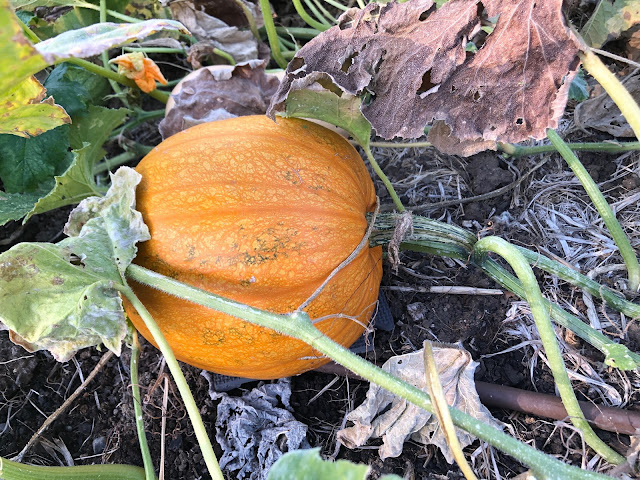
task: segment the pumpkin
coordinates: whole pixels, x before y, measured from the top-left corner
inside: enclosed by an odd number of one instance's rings
[[[137,264],[196,287],[274,313],[289,313],[301,306],[361,242],[367,231],[366,213],[375,208],[375,189],[361,158],[348,141],[330,130],[305,120],[278,119],[276,123],[264,116],[248,116],[198,125],[166,139],[142,160],[136,169],[143,177],[137,191],[137,206],[149,228],[153,239],[139,245]],[[272,379],[301,373],[326,363],[328,359],[303,342],[133,282],[132,288],[154,317],[178,359],[192,365],[221,374],[258,379]],[[375,309],[382,272],[382,248],[366,246],[328,282],[322,291],[305,309],[319,330],[344,346],[350,346],[363,332]],[[153,344],[153,338],[132,306],[125,301],[126,312],[142,335]]]

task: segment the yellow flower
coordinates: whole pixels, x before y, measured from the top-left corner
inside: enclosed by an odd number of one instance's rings
[[[167,81],[162,74],[158,66],[150,59],[145,57],[142,52],[135,52],[122,55],[110,61],[110,63],[114,63],[118,65],[118,73],[123,75],[130,79],[134,80],[138,87],[147,94],[156,88],[156,80],[166,86]]]

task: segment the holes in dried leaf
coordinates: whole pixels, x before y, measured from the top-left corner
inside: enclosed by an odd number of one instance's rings
[[[474,102],[478,102],[482,97],[482,95],[479,91],[475,91],[473,94],[473,98]]]
[[[430,8],[422,12],[419,17],[419,21],[425,21],[436,9],[436,4],[434,3]]]
[[[347,73],[354,62],[354,59],[358,56],[359,52],[355,52],[350,55],[342,62],[341,69],[342,72]]]
[[[524,124],[524,119],[522,117],[518,117],[515,122],[517,126],[518,124],[519,126]]]
[[[297,72],[299,70],[303,67],[305,66],[305,62],[304,58],[300,57],[294,57],[291,61],[288,66],[288,72],[293,73]]]
[[[437,86],[431,80],[431,69],[429,69],[423,74],[422,78],[422,82],[420,86],[416,92],[417,95],[420,95],[426,92]]]

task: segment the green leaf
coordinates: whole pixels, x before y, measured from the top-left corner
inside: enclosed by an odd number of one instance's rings
[[[124,271],[134,257],[137,250],[136,243],[151,238],[140,214],[134,210],[135,188],[141,177],[133,169],[122,167],[112,178],[112,186],[105,197],[92,197],[85,200],[72,212],[64,232],[71,236],[56,244],[36,243],[21,243],[0,255],[0,320],[10,329],[11,339],[33,351],[47,348],[58,361],[66,361],[79,349],[102,343],[118,355],[127,330],[125,318],[120,297],[114,286],[123,283]]]
[[[74,117],[86,114],[88,105],[93,99],[91,92],[81,83],[72,79],[68,75],[70,69],[85,70],[73,65],[64,63],[54,68],[47,78],[44,84],[48,94],[54,97],[57,104],[62,105],[70,116]],[[96,75],[87,72],[87,74],[95,77]]]
[[[75,149],[82,148],[85,141],[91,144],[89,155],[94,163],[102,159],[105,153],[101,147],[115,128],[121,125],[129,112],[129,110],[124,108],[118,109],[110,109],[103,107],[91,105],[87,111],[87,116],[80,119],[70,126],[70,132],[69,137],[71,146]]]
[[[585,79],[583,70],[579,69],[570,86],[569,93],[569,98],[574,101],[581,102],[589,98],[589,93],[587,89],[587,84]]]
[[[59,59],[72,58],[84,58],[97,55],[109,49],[121,46],[134,41],[139,40],[162,30],[178,31],[182,33],[189,33],[181,23],[173,20],[149,20],[132,24],[100,23],[62,33],[51,39],[38,43],[35,47],[45,60],[51,64],[56,63]]]
[[[580,33],[588,45],[595,48],[598,48],[608,41],[615,39],[623,32],[640,22],[640,0],[600,0],[594,12],[583,28]]]
[[[278,114],[285,117],[306,118],[318,119],[344,129],[363,147],[368,145],[371,133],[371,125],[364,117],[360,110],[360,98],[344,93],[340,96],[328,90],[291,90],[285,102],[285,111]]]
[[[47,193],[48,189],[23,194],[19,193],[15,193],[11,194],[0,191],[0,226],[4,225],[8,222],[14,220],[18,220],[22,218],[31,211],[34,205],[38,200],[39,198]]]
[[[60,176],[53,177],[55,182],[53,188],[39,198],[37,198],[26,213],[23,224],[32,216],[64,206],[78,203],[84,199],[97,193],[92,172],[94,163],[89,156],[89,152],[91,148],[90,144],[85,144],[84,148],[72,151],[73,157],[73,161],[67,170]]]
[[[64,124],[70,123],[71,119],[63,107],[55,104],[52,97],[45,99],[45,89],[35,77],[29,77],[17,85],[0,94],[0,111],[4,113],[0,117],[0,134],[11,134],[22,137],[35,136]]]
[[[319,454],[320,448],[313,448],[315,449],[299,450],[286,453],[281,458],[277,460],[268,473],[267,480],[288,480],[295,478],[310,480],[365,480],[369,472],[370,467],[366,465],[358,465],[346,460],[339,460],[334,462],[322,460]]]
[[[32,138],[23,138],[10,135],[0,135],[0,177],[7,193],[23,193],[38,189],[44,181],[48,180],[54,175],[65,171],[71,160],[68,150],[69,144],[69,126],[62,126]]]

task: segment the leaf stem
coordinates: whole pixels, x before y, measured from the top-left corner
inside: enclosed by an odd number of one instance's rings
[[[245,17],[249,25],[249,27],[255,39],[259,41],[260,37],[259,32],[256,21],[252,13],[246,4],[241,0],[235,0],[236,5],[242,10]]]
[[[153,463],[149,449],[145,432],[139,385],[138,367],[140,354],[140,345],[137,331],[132,328],[132,339],[130,364],[132,393],[136,427],[142,457],[144,466],[146,480],[156,480]]]
[[[313,28],[322,32],[326,30],[330,27],[312,18],[305,10],[300,0],[292,0],[296,11],[303,21]]]
[[[237,317],[250,322],[302,340],[353,372],[428,411],[433,412],[433,407],[429,396],[420,389],[401,380],[346,349],[321,333],[313,325],[305,312],[297,312],[287,315],[282,315],[264,311],[239,303],[182,283],[133,264],[126,269],[126,275],[131,279],[193,302]],[[562,478],[569,480],[594,480],[611,478],[594,472],[586,471],[565,464],[513,438],[501,431],[479,421],[470,415],[451,407],[450,413],[455,425],[486,441],[531,467],[540,479]]]
[[[262,13],[264,25],[267,35],[269,44],[271,48],[271,53],[273,58],[282,69],[286,69],[288,64],[282,55],[278,38],[271,11],[269,0],[259,0],[259,5]]]
[[[581,183],[603,220],[620,252],[628,271],[629,289],[636,292],[640,289],[640,266],[634,250],[628,238],[624,232],[611,208],[593,180],[585,168],[574,153],[570,150],[566,144],[554,130],[548,128],[547,133],[548,138],[558,150]]]
[[[598,82],[609,95],[629,124],[638,139],[640,139],[640,108],[633,97],[620,81],[603,63],[600,59],[590,48],[586,47],[585,51],[580,53],[580,57],[584,69],[595,78]]]
[[[80,58],[66,58],[61,60],[57,63],[67,62],[82,67],[91,72],[112,80],[131,88],[138,88],[134,81],[129,79],[128,78],[113,71],[88,61]],[[167,103],[170,93],[156,89],[148,93],[148,95],[165,104]]]
[[[59,479],[71,480],[75,479],[80,480],[92,479],[109,480],[146,480],[143,468],[127,465],[106,464],[96,465],[88,465],[64,467],[58,466],[38,466],[19,463],[0,457],[0,477],[4,480],[61,480]]]
[[[225,480],[221,471],[210,440],[189,386],[173,353],[167,341],[151,315],[129,286],[114,285],[127,299],[136,310],[145,323],[164,357],[173,377],[193,426],[196,437],[209,472],[213,480]]]
[[[118,12],[110,9],[105,9],[106,14],[114,18],[130,23],[139,23],[143,21],[142,19],[135,18]],[[74,6],[93,10],[100,11],[100,6],[92,4],[88,2],[78,2],[73,4]],[[106,17],[105,20],[101,20],[101,22],[106,21]]]
[[[640,142],[612,142],[574,143],[567,143],[568,148],[573,151],[590,151],[608,153],[617,153],[631,151],[640,150]],[[524,146],[515,144],[498,143],[498,149],[512,157],[519,157],[544,153],[548,153],[557,152],[557,148],[553,145]]]
[[[373,169],[385,186],[393,201],[396,207],[399,212],[404,212],[405,208],[402,203],[397,194],[392,184],[386,175],[382,170],[376,160],[371,151],[369,144],[362,146],[362,147]]]
[[[515,246],[498,237],[490,236],[481,239],[476,243],[473,254],[481,259],[489,252],[497,253],[509,263],[522,283],[529,305],[548,359],[551,370],[560,396],[572,423],[581,430],[586,443],[608,462],[615,464],[623,463],[625,458],[613,450],[597,436],[583,414],[572,387],[556,337],[554,329],[549,317],[548,308],[545,304],[538,283],[528,262]]]

